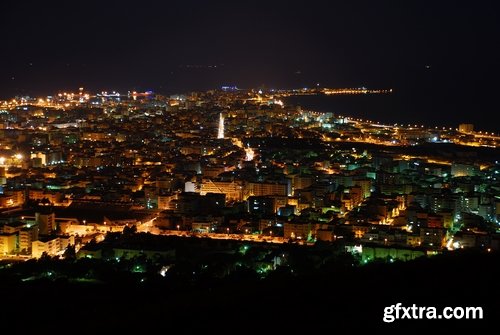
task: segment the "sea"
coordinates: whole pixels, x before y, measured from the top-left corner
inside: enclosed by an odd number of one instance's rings
[[[324,112],[330,112],[339,115],[370,120],[387,124],[415,124],[433,127],[451,127],[455,128],[462,123],[472,123],[477,130],[500,132],[499,125],[491,109],[473,101],[468,97],[461,96],[459,91],[456,97],[449,96],[443,97],[427,96],[421,92],[413,94],[396,92],[385,94],[330,95],[319,94],[315,95],[300,95],[283,98],[285,104],[299,106],[303,109]]]

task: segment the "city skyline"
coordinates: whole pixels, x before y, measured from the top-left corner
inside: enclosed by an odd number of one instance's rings
[[[415,122],[410,124],[386,123],[311,109],[287,103],[293,96],[386,97],[394,93],[389,89],[349,88],[323,88],[270,91],[261,89],[246,90],[229,87],[209,91],[167,95],[136,91],[123,93],[115,91],[93,93],[84,88],[43,97],[0,102],[0,284],[10,308],[2,309],[9,323],[25,320],[26,299],[39,299],[51,307],[33,314],[31,326],[37,329],[50,314],[57,314],[59,325],[73,326],[80,321],[84,327],[115,330],[127,325],[123,317],[124,311],[133,311],[134,317],[145,321],[140,327],[149,329],[165,322],[179,323],[186,332],[220,326],[220,310],[231,317],[224,325],[242,326],[241,313],[249,314],[257,308],[279,318],[269,328],[287,329],[290,313],[300,312],[323,328],[332,318],[337,326],[348,326],[352,313],[376,328],[383,327],[382,311],[396,299],[411,307],[417,294],[427,306],[438,306],[452,292],[464,292],[450,305],[478,307],[485,311],[477,326],[489,325],[497,308],[495,273],[500,245],[499,156],[499,136],[476,129],[474,124],[465,123],[450,127],[431,127]],[[79,301],[76,308],[57,309],[65,301],[61,296]],[[203,321],[195,324],[183,321],[201,309]],[[484,290],[462,284],[473,282],[480,277]],[[319,313],[316,307],[327,299],[330,307]],[[77,313],[81,310],[93,310],[92,318]],[[188,296],[191,302],[185,309],[178,307]],[[435,290],[437,282],[444,289]]]
[[[380,106],[364,112],[361,116],[355,109],[360,107],[353,105],[347,108],[335,104],[335,100],[330,100],[326,105],[322,99],[349,96],[368,96],[375,95],[390,96],[394,94],[393,88],[379,88],[375,89],[364,87],[355,87],[333,88],[322,87],[318,86],[310,88],[276,89],[269,89],[255,88],[245,89],[234,86],[223,86],[209,91],[256,92],[260,94],[269,94],[284,99],[288,105],[292,105],[322,113],[332,113],[338,115],[344,114],[348,119],[360,120],[364,118],[367,122],[405,127],[409,128],[413,125],[421,127],[440,129],[458,130],[459,124],[472,124],[477,134],[492,135],[497,135],[499,127],[495,124],[491,124],[488,120],[482,120],[474,119],[480,123],[471,122],[474,118],[464,119],[460,116],[446,119],[436,117],[430,122],[422,116],[417,117],[408,117],[401,119],[399,114],[392,117],[377,114]],[[151,97],[157,95],[154,91],[138,92],[134,90],[118,91],[110,89],[99,92],[90,92],[81,86],[77,91],[61,90],[45,96],[36,96],[22,95],[3,100],[0,99],[0,107],[11,108],[15,106],[32,105],[43,107],[67,108],[74,107],[76,103],[84,104],[91,99],[102,99],[111,97],[120,98],[131,98]],[[174,100],[193,93],[193,92],[178,93],[167,95],[158,94],[158,96],[171,96]],[[219,129],[223,129],[223,121],[219,120]],[[302,97],[313,99],[311,101],[301,100]],[[387,106],[387,101],[381,105]],[[279,103],[284,103],[280,99]],[[73,102],[68,105],[68,101]]]
[[[395,4],[387,2],[351,4],[314,1],[304,8],[279,1],[253,3],[248,5],[226,1],[216,2],[178,2],[163,4],[146,2],[131,6],[115,2],[88,2],[84,5],[68,3],[51,6],[37,2],[7,2],[3,5],[6,16],[1,23],[2,38],[8,49],[0,66],[0,99],[18,95],[46,95],[58,89],[70,90],[82,86],[95,91],[107,88],[149,90],[167,94],[192,90],[204,90],[225,85],[276,88],[310,87],[318,83],[324,87],[392,87],[401,93],[401,101],[411,100],[413,104],[402,104],[399,113],[414,113],[419,110],[433,109],[430,113],[471,115],[487,118],[491,105],[495,104],[493,87],[498,75],[498,52],[492,42],[500,29],[489,1],[474,6],[445,1],[439,3],[423,1]]]
[[[5,329],[39,332],[129,333],[137,327],[143,333],[255,332],[277,334],[325,331],[369,331],[435,329],[493,329],[498,326],[500,234],[500,130],[496,114],[500,22],[495,2],[409,1],[239,1],[144,1],[136,3],[117,1],[50,2],[5,0],[0,5],[0,38],[2,49],[0,68],[0,303],[0,316]]]

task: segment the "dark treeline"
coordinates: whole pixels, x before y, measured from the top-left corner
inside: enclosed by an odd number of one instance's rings
[[[36,327],[49,321],[60,327],[76,327],[82,330],[119,331],[136,328],[141,330],[180,329],[187,333],[217,330],[231,332],[240,329],[250,330],[279,331],[334,329],[346,329],[415,328],[432,326],[437,329],[455,327],[479,329],[495,323],[499,315],[498,254],[486,254],[475,251],[449,253],[408,262],[384,263],[376,262],[363,266],[352,266],[348,258],[338,257],[315,271],[297,275],[283,267],[262,278],[246,267],[222,278],[202,277],[193,282],[186,272],[192,270],[186,262],[168,277],[150,277],[145,281],[138,280],[137,274],[130,271],[126,277],[120,269],[111,269],[110,263],[96,260],[59,260],[45,259],[22,265],[14,265],[1,271],[0,287],[4,300],[1,316],[2,321],[21,322],[26,316],[26,304],[30,305],[30,326]],[[398,320],[391,324],[383,324],[383,308],[399,302],[406,306],[435,306],[439,308],[447,306],[482,306],[485,312],[485,320],[434,320],[430,321]],[[29,281],[12,280],[12,273],[34,273],[54,268],[54,261],[62,268],[70,263],[79,271],[108,271],[107,280],[90,282],[45,278]],[[129,269],[135,264],[133,260],[120,266]]]

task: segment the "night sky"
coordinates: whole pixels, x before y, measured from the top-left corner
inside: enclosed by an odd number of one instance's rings
[[[144,0],[130,4],[120,1],[78,1],[55,2],[3,1],[0,7],[1,62],[0,69],[0,99],[18,94],[47,95],[63,89],[76,89],[81,86],[91,90],[112,89],[149,89],[165,93],[208,89],[228,84],[240,87],[303,87],[318,84],[329,87],[364,86],[378,88],[390,87],[400,91],[428,97],[425,104],[435,104],[445,109],[444,113],[484,113],[496,110],[496,92],[500,55],[498,49],[500,18],[494,2],[410,1],[304,1],[300,2],[274,1],[169,1],[162,4]],[[460,103],[452,102],[456,96],[462,97]]]

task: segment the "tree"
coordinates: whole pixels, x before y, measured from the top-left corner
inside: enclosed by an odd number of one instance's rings
[[[41,255],[39,260],[43,262],[51,261],[52,259],[52,258],[45,250]]]
[[[137,227],[134,225],[130,226],[126,225],[125,226],[123,230],[123,234],[126,235],[132,235],[136,233],[137,231]]]
[[[75,260],[76,258],[76,253],[75,246],[73,245],[68,245],[66,249],[65,250],[63,255],[64,259],[69,260]]]

